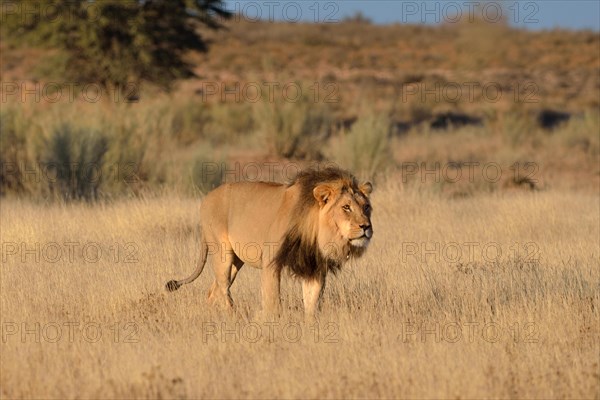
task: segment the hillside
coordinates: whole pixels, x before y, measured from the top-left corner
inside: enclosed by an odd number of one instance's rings
[[[195,172],[204,162],[239,163],[268,160],[285,162],[332,161],[370,175],[381,169],[401,170],[406,163],[436,163],[495,162],[508,168],[516,163],[535,163],[543,178],[535,186],[595,187],[600,183],[598,121],[600,78],[600,35],[594,32],[556,31],[534,32],[481,22],[436,26],[393,25],[381,26],[358,21],[328,24],[250,22],[241,20],[228,22],[225,30],[201,32],[211,42],[208,53],[187,55],[198,77],[179,82],[170,94],[148,86],[131,88],[133,104],[121,93],[103,96],[110,101],[95,102],[77,91],[91,82],[66,82],[60,75],[60,53],[0,43],[2,58],[1,74],[6,97],[5,124],[3,159],[21,165],[56,159],[57,154],[48,154],[39,137],[57,141],[66,122],[72,131],[100,131],[109,144],[106,156],[116,163],[133,163],[143,186],[154,183],[189,186],[189,179],[203,191],[221,182],[219,177],[209,181]],[[55,101],[52,94],[61,84],[76,91]],[[27,184],[9,183],[14,177],[2,179],[4,188],[26,188]]]

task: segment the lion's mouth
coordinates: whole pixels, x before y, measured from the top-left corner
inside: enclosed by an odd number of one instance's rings
[[[369,243],[370,239],[366,234],[364,234],[360,236],[349,240],[350,244],[355,247],[363,247],[365,246]]]

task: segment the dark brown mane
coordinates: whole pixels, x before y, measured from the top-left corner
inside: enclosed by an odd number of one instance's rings
[[[305,211],[309,208],[316,205],[316,200],[313,194],[314,188],[321,184],[334,182],[341,183],[343,188],[357,188],[357,183],[356,178],[350,172],[334,167],[320,168],[316,167],[300,171],[294,180],[288,184],[288,187],[296,184],[300,186],[301,190],[301,198],[296,210]]]
[[[302,278],[311,278],[331,271],[335,273],[341,268],[341,264],[338,260],[330,259],[323,255],[316,242],[304,240],[295,227],[286,232],[282,243],[273,261],[277,269],[281,270],[286,266],[293,275]]]
[[[325,183],[342,184],[342,190],[351,188],[356,189],[357,182],[353,175],[346,171],[333,167],[325,168],[310,168],[299,172],[295,179],[289,183],[288,187],[299,185],[300,189],[300,197],[296,206],[289,226],[284,236],[283,241],[273,261],[277,269],[289,268],[293,275],[303,278],[310,278],[320,274],[325,274],[330,271],[336,273],[343,263],[335,258],[327,257],[319,248],[316,234],[306,236],[306,220],[315,217],[311,214],[318,205],[313,193],[314,188]]]

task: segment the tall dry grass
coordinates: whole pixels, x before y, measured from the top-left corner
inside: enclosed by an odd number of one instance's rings
[[[305,98],[297,102],[205,103],[196,98],[161,95],[137,104],[83,103],[61,104],[8,104],[0,113],[0,193],[35,198],[90,199],[111,198],[170,187],[176,187],[189,193],[210,190],[224,180],[218,177],[206,181],[199,171],[207,162],[225,166],[242,162],[331,161],[356,172],[372,177],[390,170],[398,172],[408,163],[456,163],[493,161],[507,170],[516,163],[536,163],[541,184],[553,187],[596,187],[599,181],[600,139],[597,134],[600,118],[597,111],[588,111],[549,131],[539,127],[532,116],[524,112],[494,113],[482,124],[433,129],[428,123],[414,124],[406,132],[398,133],[389,113],[365,107],[349,129],[340,124],[339,116],[326,104],[313,103]]]
[[[199,200],[171,194],[97,204],[41,204],[3,199],[1,211],[2,257],[0,310],[2,329],[0,384],[2,398],[135,398],[361,398],[598,398],[600,394],[598,354],[600,350],[600,282],[598,193],[502,192],[454,200],[389,179],[379,182],[373,195],[375,236],[367,255],[328,281],[318,328],[303,325],[299,283],[284,277],[282,319],[272,326],[259,319],[259,272],[245,266],[231,289],[238,310],[234,316],[209,308],[204,300],[213,275],[209,267],[197,281],[173,294],[163,292],[166,280],[191,274],[198,254]]]

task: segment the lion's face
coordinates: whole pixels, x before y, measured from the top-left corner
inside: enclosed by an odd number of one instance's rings
[[[332,219],[336,224],[340,234],[351,246],[358,247],[366,247],[368,244],[373,234],[373,230],[370,219],[371,213],[371,206],[368,197],[361,191],[354,192],[348,191],[344,191],[331,206],[327,213],[330,219]]]
[[[330,185],[320,185],[314,189],[314,194],[320,204],[319,217],[320,223],[319,242],[333,244],[345,254],[337,254],[342,258],[352,252],[351,248],[362,249],[367,247],[373,234],[373,228],[371,222],[371,216],[372,210],[369,198],[373,186],[368,182],[354,188],[338,187]]]

